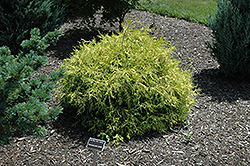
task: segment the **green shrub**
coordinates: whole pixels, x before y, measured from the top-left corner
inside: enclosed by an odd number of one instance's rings
[[[0,119],[0,145],[9,143],[9,138],[15,134],[26,134],[43,135],[46,130],[44,126],[40,126],[41,123],[57,117],[62,110],[60,106],[49,109],[46,103],[44,103],[50,99],[50,94],[55,85],[55,81],[62,77],[63,72],[59,71],[51,74],[51,78],[48,78],[44,75],[38,78],[31,78],[32,73],[46,63],[46,53],[45,49],[52,43],[55,43],[61,35],[58,31],[50,32],[45,35],[42,39],[40,35],[39,29],[33,29],[31,32],[31,39],[23,41],[21,45],[24,49],[17,56],[11,55],[10,49],[6,46],[0,47]]]
[[[141,30],[126,27],[125,30],[117,35],[101,35],[101,41],[97,43],[95,40],[89,42],[83,40],[79,46],[72,54],[71,58],[65,59],[62,68],[66,70],[67,75],[60,81],[60,99],[70,107],[76,111],[82,125],[95,133],[99,133],[102,138],[108,137],[116,142],[149,132],[155,131],[162,132],[185,119],[187,114],[194,103],[193,97],[197,94],[194,86],[191,80],[192,74],[188,71],[183,71],[178,67],[179,61],[176,59],[172,59],[171,53],[176,49],[173,45],[163,40],[148,35],[148,27]]]
[[[39,28],[41,32],[41,35],[45,35],[47,32],[52,31],[59,26],[62,22],[64,17],[63,14],[63,9],[60,5],[60,0],[1,0],[0,11],[1,18],[0,21],[0,47],[5,45],[9,47],[13,55],[17,55],[21,47],[20,45],[23,40],[30,38],[30,30],[34,28]]]
[[[83,17],[85,21],[87,21],[90,25],[90,21],[95,22],[94,13],[95,15],[98,10],[103,10],[103,15],[102,17],[101,24],[104,23],[108,22],[112,24],[113,23],[117,21],[119,21],[120,25],[120,31],[121,29],[121,24],[123,20],[125,15],[130,9],[135,8],[135,6],[138,2],[139,0],[88,0],[65,0],[63,1],[66,5],[68,10],[67,10],[70,14],[77,15]]]
[[[214,17],[210,17],[208,20],[208,26],[213,30],[212,33],[214,39],[212,44],[207,42],[208,47],[211,49],[211,55],[216,58],[220,66],[220,70],[224,73],[226,77],[233,77],[243,78],[247,76],[249,77],[250,71],[250,10],[250,5],[249,0],[219,0],[218,3],[218,9]]]

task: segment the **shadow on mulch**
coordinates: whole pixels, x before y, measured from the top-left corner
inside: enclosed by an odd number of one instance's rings
[[[78,121],[77,116],[75,111],[70,110],[70,108],[64,108],[63,113],[59,115],[58,119],[52,122],[52,128],[56,129],[58,134],[62,135],[66,138],[68,138],[79,143],[86,145],[87,141],[88,141],[89,137],[95,137],[94,133],[89,132],[86,128],[80,126],[80,125],[76,127],[72,126]]]
[[[82,144],[86,147],[87,142],[90,137],[97,138],[97,134],[90,131],[88,131],[88,129],[84,127],[80,124],[75,127],[73,125],[80,119],[77,119],[76,110],[71,110],[71,108],[64,108],[64,109],[63,113],[59,115],[58,119],[52,122],[52,128],[57,130],[57,133],[64,136],[64,137],[74,141],[75,142]],[[150,132],[145,134],[141,136],[135,136],[130,139],[130,140],[125,139],[123,143],[127,143],[130,141],[136,141],[149,140],[149,139],[162,137],[162,135],[168,135],[172,133],[178,133],[181,129],[185,128],[184,124],[178,124],[173,127],[173,130],[168,129],[166,133]]]
[[[198,84],[198,88],[202,88],[201,94],[205,94],[212,97],[212,101],[223,102],[223,101],[227,101],[231,103],[236,101],[240,99],[245,100],[250,100],[250,79],[246,80],[230,79],[226,79],[223,75],[219,70],[220,69],[204,69],[206,70],[202,70],[199,74],[194,75],[193,79],[195,84]]]
[[[111,35],[111,34],[116,32],[112,31],[109,31],[102,28],[96,28],[92,30],[87,28],[83,28],[85,29],[80,29],[70,30],[65,33],[63,37],[62,36],[58,42],[57,42],[56,46],[51,46],[49,49],[56,52],[55,57],[56,57],[62,60],[62,59],[69,58],[75,47],[77,47],[81,41],[83,39],[87,41],[90,41],[95,38],[98,42],[100,40],[99,36],[101,35],[99,34],[107,34]]]

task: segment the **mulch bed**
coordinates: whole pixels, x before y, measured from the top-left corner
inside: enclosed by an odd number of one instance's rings
[[[97,152],[98,156],[97,160],[99,165],[115,165],[120,166],[124,165],[133,166],[146,165],[150,166],[157,165],[244,165],[250,165],[250,83],[223,79],[218,69],[219,65],[210,55],[209,51],[205,47],[204,40],[211,41],[211,31],[206,26],[194,24],[186,21],[152,14],[142,11],[134,10],[127,15],[141,21],[135,25],[139,28],[142,26],[152,25],[156,30],[152,34],[158,37],[163,37],[177,45],[177,50],[173,55],[181,60],[180,68],[186,69],[190,69],[194,75],[193,80],[202,90],[200,95],[195,100],[196,103],[188,117],[187,122],[182,125],[173,127],[173,130],[163,134],[153,133],[140,137],[134,138],[127,142],[116,145],[111,143],[107,143],[103,152]],[[85,147],[89,137],[97,137],[81,128],[73,128],[71,125],[76,121],[75,117],[69,110],[65,109],[63,114],[56,121],[52,121],[46,124],[49,133],[42,138],[36,138],[32,136],[15,137],[11,144],[0,147],[0,165],[87,165],[91,165],[93,160],[93,152]],[[89,40],[99,34],[97,31],[82,31],[87,27],[80,23],[80,19],[72,19],[65,22],[61,27],[61,29],[65,35],[56,46],[51,46],[48,52],[48,63],[33,75],[47,74],[54,70],[58,69],[59,65],[63,63],[63,59],[68,58],[73,49],[82,38]],[[118,30],[118,27],[102,26],[96,26],[102,32],[110,32],[114,30]],[[54,96],[49,105],[52,107],[58,104]],[[190,137],[183,134],[193,132]],[[155,22],[152,22],[155,15]]]

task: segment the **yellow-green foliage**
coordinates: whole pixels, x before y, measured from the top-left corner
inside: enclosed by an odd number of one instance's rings
[[[173,126],[173,125],[186,119],[186,114],[190,111],[190,107],[194,104],[194,97],[197,93],[191,80],[192,74],[188,71],[183,71],[178,66],[179,62],[177,59],[173,59],[171,53],[175,50],[174,46],[160,38],[153,37],[147,33],[147,28],[140,30],[127,26],[124,31],[117,34],[109,35],[101,35],[101,41],[97,42],[94,40],[89,42],[83,40],[78,47],[74,51],[69,59],[65,59],[62,68],[67,69],[67,75],[60,82],[60,98],[72,108],[76,108],[81,124],[103,137],[106,136],[115,141],[123,141],[124,138],[129,139],[133,136],[142,135],[149,132],[155,131],[162,132]]]

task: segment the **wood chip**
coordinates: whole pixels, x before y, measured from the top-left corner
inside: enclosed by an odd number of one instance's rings
[[[163,138],[167,138],[171,135],[163,135]]]

